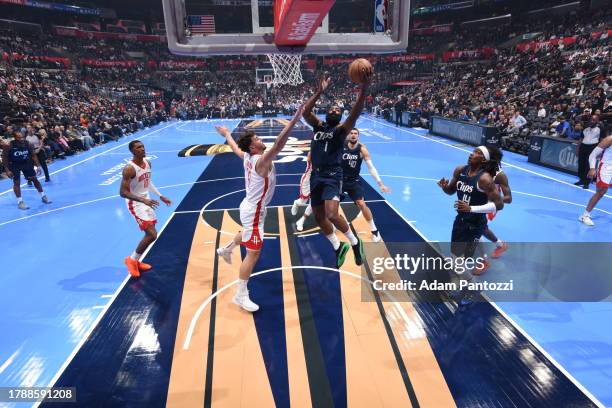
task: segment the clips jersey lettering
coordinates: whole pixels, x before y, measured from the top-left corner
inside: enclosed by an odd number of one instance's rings
[[[334,138],[334,137],[333,133],[324,132],[322,131],[318,131],[320,132],[316,132],[313,137],[313,140],[318,141],[329,140]]]

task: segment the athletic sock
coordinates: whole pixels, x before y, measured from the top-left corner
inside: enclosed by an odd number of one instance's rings
[[[17,202],[19,205],[22,201],[23,203],[23,198],[21,197],[17,197]]]
[[[503,246],[503,241],[499,239],[495,242],[496,247],[498,247],[498,248]]]
[[[248,280],[238,279],[238,294],[243,294],[247,292],[247,288]]]
[[[350,228],[343,234],[347,237],[347,238],[352,246],[357,245],[359,241],[358,240],[353,233]]]
[[[39,194],[41,197],[41,198],[45,196],[45,192],[44,191],[40,191]]]
[[[231,252],[236,247],[236,243],[232,240],[223,248]]]
[[[137,261],[139,260],[142,254],[136,253],[135,251],[131,254],[130,258]]]
[[[375,224],[374,219],[371,219],[369,223],[371,231],[374,232],[372,231],[377,231],[377,228]]]
[[[583,216],[588,217],[590,217],[590,212],[586,210],[585,210],[583,214]]]
[[[308,205],[304,213],[305,216],[307,217],[311,215],[312,213],[312,206],[310,205]]]
[[[329,241],[330,241],[332,245],[334,250],[337,250],[340,246],[340,242],[336,235],[333,233],[331,234],[326,236]]]

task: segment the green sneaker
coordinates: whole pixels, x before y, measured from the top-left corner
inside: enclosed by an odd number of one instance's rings
[[[364,254],[363,249],[363,241],[359,238],[358,237],[358,242],[356,245],[352,246],[353,251],[356,265],[361,266],[363,263]]]
[[[342,266],[345,261],[346,255],[348,252],[350,247],[348,243],[344,242],[342,242],[337,250],[335,250],[337,260],[336,263],[336,267],[339,268]]]

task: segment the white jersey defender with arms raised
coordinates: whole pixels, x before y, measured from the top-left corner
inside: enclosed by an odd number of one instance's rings
[[[245,174],[245,179],[246,195],[240,206],[240,219],[243,227],[242,238],[243,245],[247,248],[255,250],[259,250],[263,244],[264,228],[264,222],[266,214],[266,208],[273,196],[276,184],[276,175],[273,163],[267,177],[263,177],[256,173],[256,165],[261,155],[251,155],[245,152],[243,162]]]

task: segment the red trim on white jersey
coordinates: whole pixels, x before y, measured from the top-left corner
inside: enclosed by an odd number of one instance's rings
[[[310,198],[310,179],[312,167],[311,162],[307,160],[307,165],[306,169],[304,173],[301,177],[300,184],[299,198],[305,200]]]
[[[596,188],[609,188],[612,184],[612,163],[607,163],[602,160],[599,164],[597,171],[596,178]]]
[[[250,237],[244,242],[244,235],[242,245],[249,249],[254,250],[260,250],[263,244],[263,237],[259,229],[261,215],[262,213],[263,201],[266,196],[268,189],[269,184],[268,177],[264,177],[264,186],[262,194],[257,204],[254,217],[251,228],[247,228],[246,232],[250,231]]]

